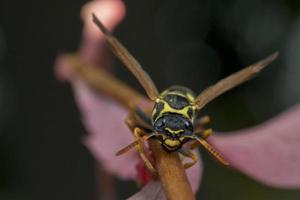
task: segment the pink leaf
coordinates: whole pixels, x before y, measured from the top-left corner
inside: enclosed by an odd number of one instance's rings
[[[274,187],[291,188],[300,188],[300,104],[285,113],[263,124],[256,127],[244,130],[238,131],[228,135],[215,135],[210,138],[210,140],[217,149],[222,153],[232,166],[245,173],[249,176],[261,182]]]

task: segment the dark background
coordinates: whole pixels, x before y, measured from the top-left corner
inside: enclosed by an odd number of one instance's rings
[[[200,91],[221,78],[276,51],[281,51],[281,57],[254,80],[222,96],[208,106],[203,112],[210,115],[213,120],[211,126],[217,131],[228,131],[251,126],[266,120],[297,103],[300,99],[299,87],[300,83],[300,59],[298,55],[300,48],[300,36],[299,5],[298,1],[286,0],[261,1],[255,0],[185,0],[160,1],[156,0],[126,0],[127,15],[124,21],[116,30],[116,34],[143,65],[157,84],[160,90],[174,84],[184,85],[196,91]],[[95,199],[97,191],[94,159],[80,140],[86,133],[80,121],[80,116],[74,101],[70,87],[57,81],[54,76],[53,67],[56,56],[59,52],[75,52],[80,41],[82,25],[79,14],[81,6],[87,1],[56,0],[48,1],[15,1],[1,0],[0,5],[0,180],[0,199],[7,200],[54,200],[71,200]],[[205,170],[201,188],[198,194],[200,199],[300,199],[300,192],[276,189],[262,185],[237,172],[222,168],[204,154]],[[116,76],[142,91],[132,76],[116,61]],[[137,190],[133,183],[118,182],[118,198],[123,199]]]

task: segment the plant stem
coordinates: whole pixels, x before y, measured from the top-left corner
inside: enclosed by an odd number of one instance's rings
[[[114,77],[109,73],[103,70],[82,63],[77,56],[70,56],[72,67],[71,71],[75,73],[75,75],[86,82],[89,86],[93,88],[98,92],[106,95],[125,107],[130,111],[136,106],[142,106],[143,109],[147,110],[154,105],[142,95]],[[149,145],[155,157],[155,166],[165,194],[168,200],[179,200],[177,199],[191,200],[195,199],[189,182],[179,156],[177,152],[167,153],[156,140],[150,140]]]

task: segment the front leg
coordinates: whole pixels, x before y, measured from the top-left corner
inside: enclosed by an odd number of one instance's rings
[[[145,141],[154,136],[154,134],[150,132],[150,130],[146,128],[144,128],[140,125],[136,123],[138,121],[135,119],[133,119],[134,115],[130,115],[130,116],[126,118],[125,122],[128,127],[133,133],[136,139],[135,141],[124,148],[117,152],[117,155],[120,155],[125,153],[132,149],[134,147],[136,147],[141,159],[143,160],[147,169],[154,175],[156,175],[156,171],[148,158],[145,151],[144,145],[144,141]]]
[[[194,126],[195,134],[199,136],[204,139],[208,138],[212,133],[212,129],[204,129],[203,126],[210,122],[210,118],[207,114],[206,116],[199,118],[196,119],[194,124],[195,124]]]
[[[118,156],[119,156],[126,153],[132,149],[133,148],[137,146],[141,141],[145,141],[154,136],[154,134],[152,134],[145,128],[144,130],[142,126],[141,126],[136,123],[137,121],[134,117],[134,115],[132,114],[125,119],[125,123],[132,133],[135,135],[134,133],[136,128],[142,129],[144,134],[143,135],[141,134],[139,135],[138,140],[133,141],[133,142],[121,149],[115,154]],[[136,139],[136,136],[135,137]]]
[[[137,142],[138,140],[138,144],[135,146],[140,156],[140,157],[143,161],[146,167],[152,174],[152,175],[156,176],[157,174],[155,169],[150,161],[147,156],[145,152],[143,139],[141,139],[145,136],[145,132],[141,129],[137,127],[137,128],[134,129],[134,137],[135,135]]]
[[[184,168],[187,169],[191,167],[198,161],[198,157],[189,149],[186,147],[182,147],[177,151],[180,153],[184,156],[189,158],[193,161],[189,162],[188,162],[184,164]]]

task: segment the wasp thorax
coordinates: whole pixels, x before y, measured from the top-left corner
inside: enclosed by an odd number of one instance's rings
[[[194,100],[194,95],[188,88],[180,87],[176,86],[178,87],[172,87],[164,91],[156,101],[153,111],[152,115],[152,119],[153,123],[164,114],[169,113],[177,114],[183,117],[188,119],[189,121],[193,122],[195,113],[195,109],[192,105],[192,104]]]

